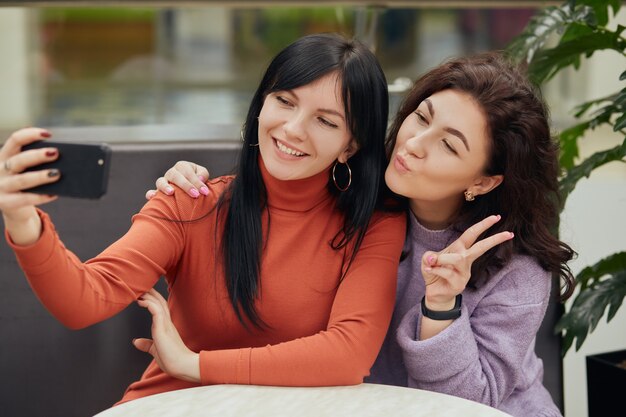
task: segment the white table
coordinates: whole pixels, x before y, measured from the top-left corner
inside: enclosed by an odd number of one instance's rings
[[[95,417],[126,417],[131,416],[154,417],[232,417],[236,416],[307,417],[331,416],[352,417],[394,417],[398,416],[425,417],[506,417],[508,414],[479,403],[448,395],[421,390],[372,384],[362,384],[354,386],[302,388],[236,385],[221,385],[207,386],[169,392],[146,397],[128,402],[101,412]]]

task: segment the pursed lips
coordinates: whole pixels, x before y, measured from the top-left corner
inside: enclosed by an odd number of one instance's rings
[[[396,154],[394,158],[394,163],[396,164],[396,168],[398,168],[398,167],[407,172],[410,172],[411,170],[406,161],[400,154]]]

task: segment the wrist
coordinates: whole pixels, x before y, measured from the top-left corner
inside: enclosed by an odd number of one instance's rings
[[[189,351],[189,354],[183,356],[180,369],[176,376],[176,378],[189,382],[200,383],[200,375],[199,354],[191,351]]]
[[[461,316],[461,311],[462,295],[458,294],[454,300],[454,305],[450,308],[445,309],[447,310],[433,310],[428,306],[426,304],[426,296],[423,297],[421,301],[421,307],[422,315],[432,320],[453,320]]]
[[[16,215],[3,212],[3,219],[5,227],[13,243],[19,246],[28,246],[38,241],[42,231],[42,221],[34,206],[31,207],[20,209]]]

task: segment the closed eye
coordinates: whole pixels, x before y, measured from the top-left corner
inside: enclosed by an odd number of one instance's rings
[[[283,105],[287,106],[291,106],[292,105],[291,102],[284,98],[285,97],[279,96],[277,94],[276,99],[277,101]]]
[[[418,118],[418,120],[422,123],[427,124],[428,122],[428,121],[424,115],[418,110],[417,110],[413,112]]]
[[[449,143],[447,139],[442,139],[442,142],[445,147],[447,150],[455,155],[458,155],[458,153],[454,147]]]
[[[331,128],[337,128],[339,127],[335,124],[324,118],[320,117],[317,119],[324,125]]]

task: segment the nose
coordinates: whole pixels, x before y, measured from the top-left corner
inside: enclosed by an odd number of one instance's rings
[[[419,132],[408,138],[405,144],[405,148],[408,153],[413,156],[419,159],[423,159],[426,155],[427,151],[427,140],[426,136],[423,132]]]
[[[301,141],[305,140],[307,135],[306,130],[306,120],[304,116],[299,112],[294,112],[285,122],[283,126],[285,133],[288,138]]]

